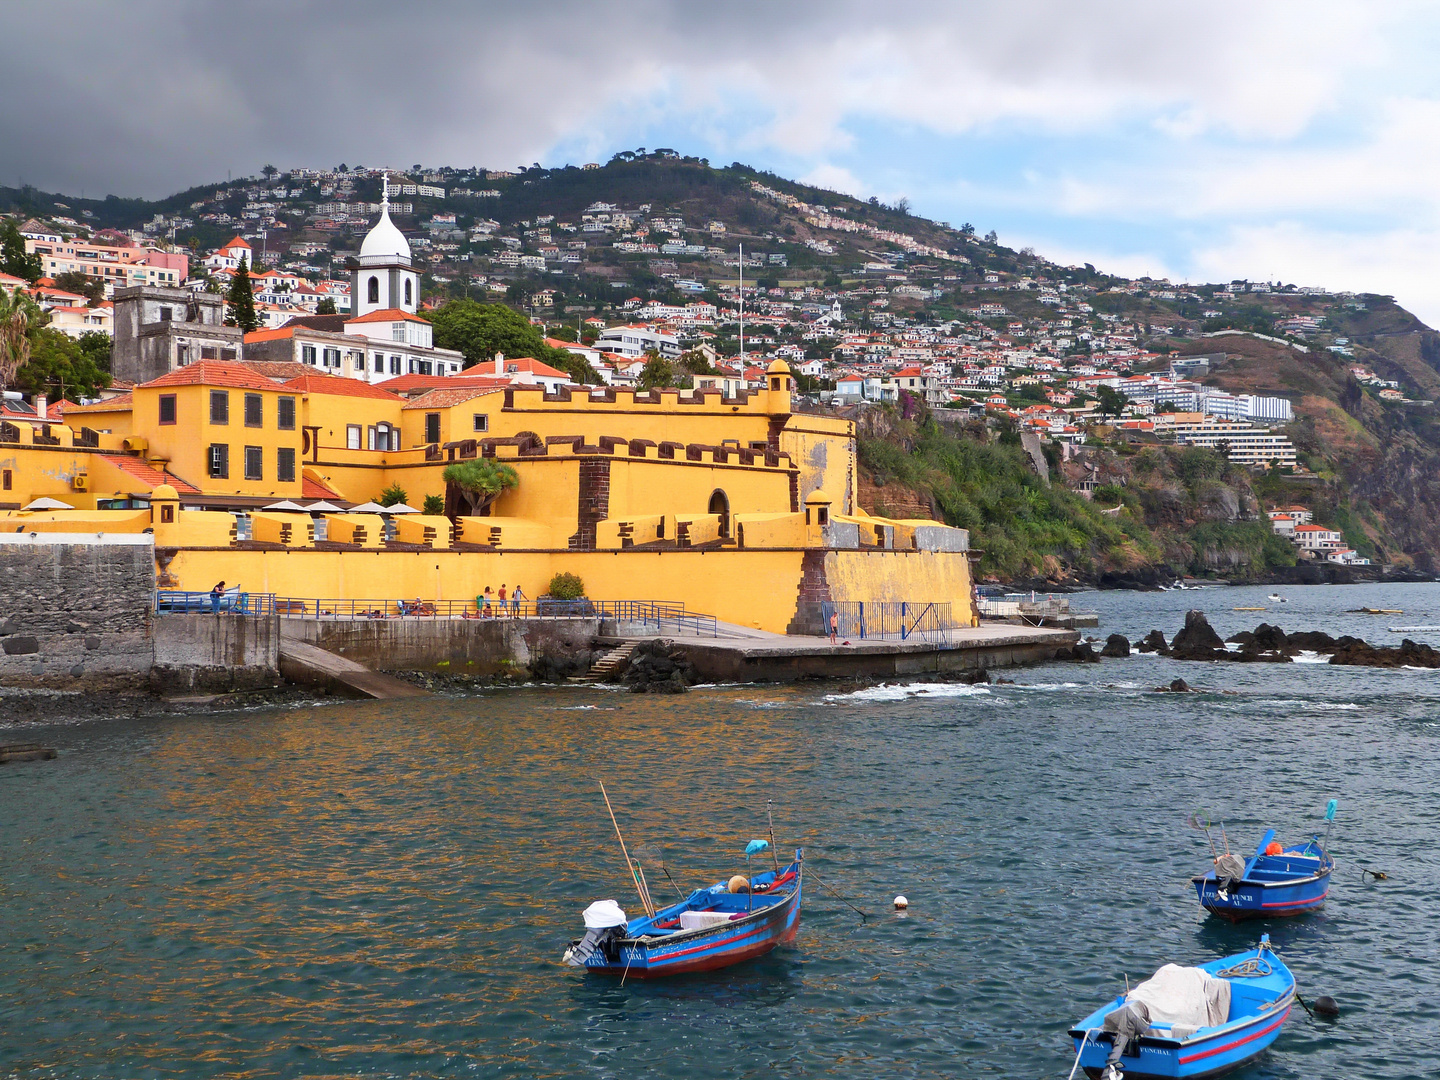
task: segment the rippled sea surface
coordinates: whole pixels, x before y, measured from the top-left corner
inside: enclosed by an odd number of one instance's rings
[[[1270,1053],[1240,1076],[1410,1078],[1440,1074],[1440,874],[1435,847],[1440,791],[1440,672],[1335,668],[1323,664],[1199,665],[1139,656],[1097,665],[1054,665],[1004,673],[1015,685],[749,686],[654,698],[593,689],[561,689],[4,730],[4,741],[39,739],[60,749],[57,761],[0,766],[0,1075],[22,1077],[877,1077],[1065,1077],[1073,1059],[1066,1026],[1164,962],[1197,963],[1252,946],[1267,928],[1307,996],[1334,995],[1344,1012],[1330,1025],[1295,1013]],[[641,848],[656,898],[669,888],[659,862],[685,889],[742,871],[745,841],[763,834],[770,800],[780,849],[804,846],[812,873],[796,945],[728,971],[651,984],[591,978],[557,964],[586,904],[604,896],[637,907],[596,782],[605,780],[632,851]],[[1102,612],[1100,635],[1178,629],[1186,607],[1203,607],[1224,635],[1262,620],[1398,643],[1389,625],[1440,625],[1440,586],[1279,589],[1291,601],[1260,614],[1229,609],[1264,603],[1270,588],[1076,597]],[[1317,916],[1234,927],[1203,916],[1187,878],[1209,865],[1205,838],[1184,823],[1195,808],[1221,820],[1234,847],[1251,851],[1266,826],[1302,840],[1332,795],[1341,803],[1330,845],[1340,864],[1327,908]],[[1185,696],[1149,692],[1179,675],[1205,692]],[[1360,606],[1404,608],[1405,617],[1345,615]],[[1360,866],[1384,869],[1389,880],[1362,885]],[[888,909],[900,891],[912,901],[903,917]],[[816,879],[870,914],[864,921]]]

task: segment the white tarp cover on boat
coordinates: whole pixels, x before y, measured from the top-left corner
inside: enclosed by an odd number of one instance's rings
[[[1125,1000],[1143,1002],[1148,1010],[1151,1024],[1170,1024],[1177,1027],[1196,1028],[1222,1025],[1228,1020],[1231,988],[1227,980],[1214,977],[1199,968],[1168,964],[1161,967],[1153,977],[1134,988]]]
[[[628,921],[625,913],[613,899],[594,901],[583,913],[584,925],[589,929],[604,929],[625,925]]]
[[[702,912],[686,911],[679,914],[681,930],[699,929],[731,921],[731,914],[723,912]]]

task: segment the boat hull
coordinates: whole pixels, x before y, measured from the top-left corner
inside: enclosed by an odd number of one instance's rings
[[[625,939],[619,942],[613,958],[598,955],[585,963],[587,970],[634,979],[660,978],[718,970],[765,955],[778,945],[792,943],[799,929],[803,876],[797,869],[795,886],[785,899],[734,921],[697,931],[652,939]]]
[[[1314,876],[1289,882],[1258,882],[1246,880],[1231,888],[1223,896],[1213,873],[1192,879],[1200,903],[1208,912],[1235,922],[1256,918],[1290,917],[1310,913],[1323,906],[1328,895],[1332,868],[1327,867]]]
[[[1280,1011],[1256,1018],[1247,1025],[1219,1032],[1209,1037],[1184,1043],[1166,1039],[1141,1038],[1138,1056],[1123,1056],[1120,1065],[1127,1080],[1143,1078],[1184,1078],[1188,1080],[1225,1075],[1248,1064],[1265,1051],[1278,1037],[1293,1007],[1293,1000]],[[1100,1080],[1111,1045],[1109,1035],[1090,1036],[1081,1058],[1081,1069],[1093,1080]],[[1075,1037],[1075,1050],[1080,1053],[1080,1038]]]

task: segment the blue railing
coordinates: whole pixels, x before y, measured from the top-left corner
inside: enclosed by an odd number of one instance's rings
[[[837,616],[836,634],[843,639],[872,639],[944,641],[951,630],[969,626],[968,612],[964,622],[955,621],[951,602],[841,602],[823,601],[822,606],[823,625],[828,635],[832,615]]]
[[[159,614],[190,613],[275,614],[288,617],[322,619],[372,619],[399,618],[477,619],[534,618],[548,619],[591,618],[638,624],[660,633],[668,631],[718,637],[716,617],[687,611],[682,603],[630,600],[607,601],[590,599],[560,600],[544,597],[529,602],[479,597],[473,600],[453,600],[278,597],[273,594],[246,593],[233,590],[219,595],[208,592],[157,590],[155,611]]]
[[[244,592],[232,590],[221,593],[174,590],[156,590],[155,609],[157,614],[201,613],[224,613],[248,615],[269,615],[275,612],[275,598],[273,594]]]

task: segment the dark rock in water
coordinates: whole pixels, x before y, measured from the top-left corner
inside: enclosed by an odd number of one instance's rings
[[[1134,646],[1139,653],[1158,653],[1162,655],[1169,655],[1169,645],[1163,633],[1157,629],[1151,631]]]
[[[1338,1004],[1333,998],[1327,995],[1318,997],[1313,1004],[1313,1010],[1317,1015],[1329,1017],[1335,1017],[1339,1015],[1340,1011]]]
[[[1234,644],[1247,645],[1253,641],[1256,635],[1249,631],[1241,631],[1224,640],[1229,644]]]
[[[1075,662],[1088,663],[1099,663],[1100,657],[1094,650],[1091,644],[1087,641],[1082,641],[1072,648],[1073,659]]]
[[[677,648],[672,641],[655,640],[638,646],[632,654],[629,663],[620,681],[634,693],[683,693],[698,681],[694,666],[688,658],[683,648]]]
[[[1204,660],[1227,659],[1229,655],[1224,642],[1209,624],[1203,612],[1196,610],[1187,612],[1184,626],[1171,642],[1170,653],[1174,658],[1186,660]]]
[[[1191,692],[1191,687],[1182,679],[1177,678],[1167,686],[1154,687],[1154,692],[1163,693],[1182,693]]]
[[[1440,668],[1440,652],[1431,646],[1406,639],[1397,647],[1376,647],[1358,639],[1343,636],[1336,644],[1330,663],[1335,665],[1389,668],[1409,667],[1428,668]]]
[[[1260,651],[1271,652],[1284,651],[1287,647],[1287,636],[1283,630],[1277,626],[1261,623],[1253,633],[1253,642]]]
[[[972,685],[981,684],[987,684],[991,681],[988,671],[982,667],[972,672],[965,673],[958,678],[959,683]]]
[[[1123,635],[1117,633],[1109,635],[1099,655],[1106,658],[1121,658],[1128,657],[1132,651],[1129,640]]]
[[[1337,639],[1326,633],[1317,631],[1294,632],[1286,636],[1286,641],[1289,649],[1295,651],[1310,651],[1324,653],[1333,651]]]

